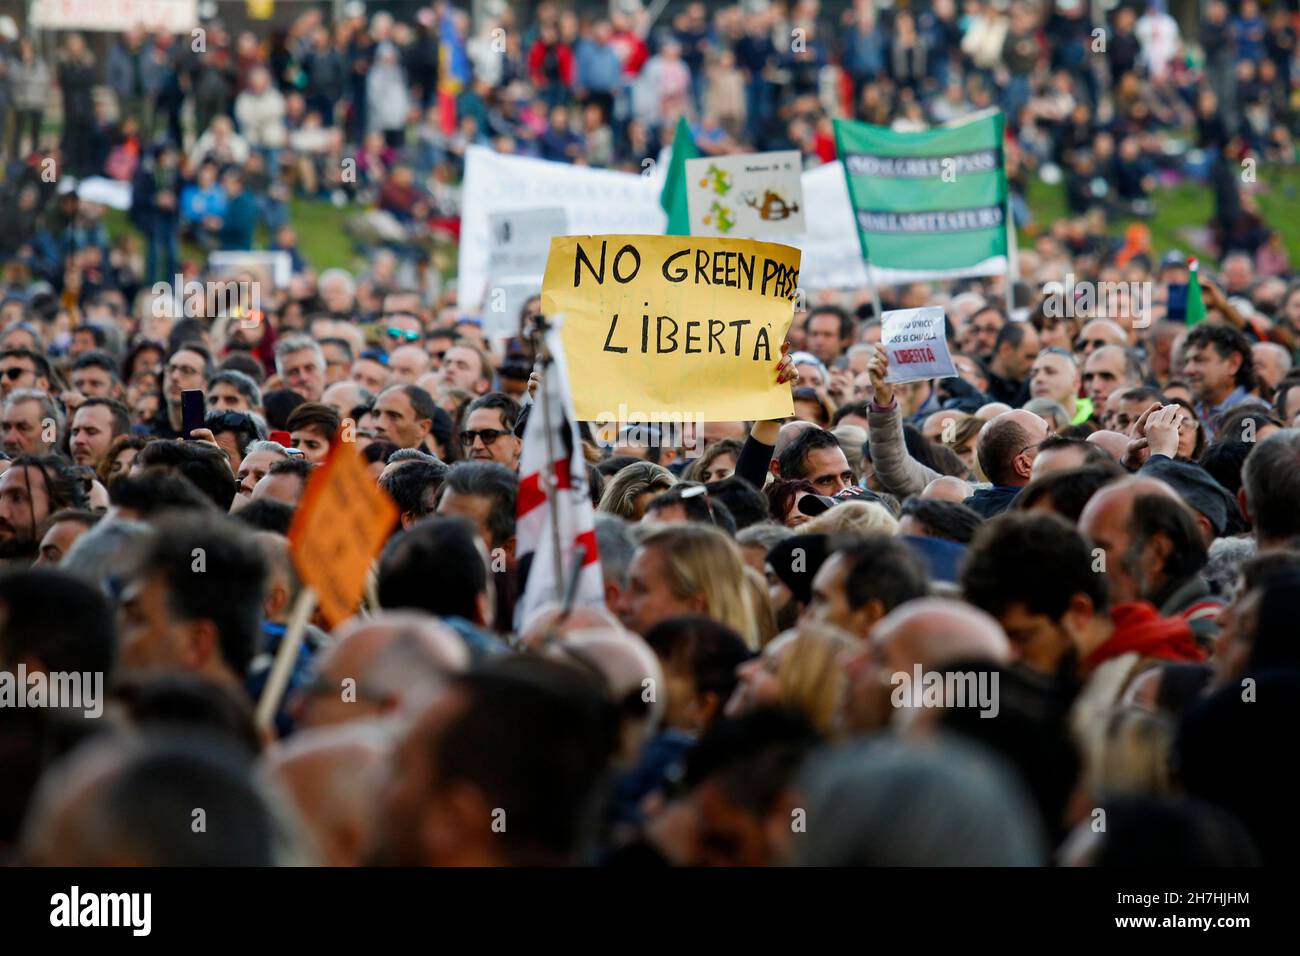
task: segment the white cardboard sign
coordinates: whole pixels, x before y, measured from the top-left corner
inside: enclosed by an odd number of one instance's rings
[[[517,335],[520,312],[528,297],[540,294],[552,237],[568,235],[568,214],[562,206],[489,213],[488,220],[490,242],[488,260],[489,289],[483,304],[484,331],[491,339]]]
[[[932,306],[913,309],[888,311],[882,315],[882,344],[888,353],[889,371],[886,381],[897,384],[923,380],[954,377],[957,373],[947,345],[943,307]]]
[[[805,228],[801,154],[794,150],[697,158],[685,162],[691,235],[760,239],[804,234]]]

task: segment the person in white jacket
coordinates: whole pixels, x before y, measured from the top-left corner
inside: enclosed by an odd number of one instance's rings
[[[283,148],[287,139],[285,99],[272,83],[269,72],[264,68],[256,68],[249,75],[248,87],[235,98],[234,112],[241,134],[252,148],[263,150],[277,150]]]
[[[399,60],[397,48],[392,43],[381,43],[376,49],[375,59],[366,79],[368,132],[383,132],[389,146],[399,148],[403,145],[405,128],[410,108],[410,98],[405,75]]]

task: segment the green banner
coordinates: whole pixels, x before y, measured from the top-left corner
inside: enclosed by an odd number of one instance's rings
[[[864,259],[883,282],[996,274],[1006,271],[1007,241],[1007,184],[1002,146],[1004,117],[1000,111],[985,116],[921,132],[898,132],[889,128],[842,120],[834,121],[838,153],[843,163]]]

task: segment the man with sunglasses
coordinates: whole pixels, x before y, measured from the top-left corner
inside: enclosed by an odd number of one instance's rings
[[[7,396],[16,389],[32,389],[49,392],[51,380],[51,369],[47,358],[39,353],[24,348],[13,348],[0,352],[0,397]]]
[[[1108,345],[1124,347],[1128,346],[1128,333],[1120,324],[1109,318],[1099,318],[1088,321],[1083,327],[1077,340],[1073,343],[1075,352],[1085,361],[1097,350]]]
[[[453,329],[441,328],[430,331],[427,335],[423,346],[430,357],[432,371],[436,371],[441,369],[447,351],[458,343],[461,335]]]
[[[418,318],[410,314],[400,313],[385,316],[380,321],[381,332],[380,339],[381,348],[390,353],[401,346],[412,345],[421,348],[424,337],[422,324]]]
[[[466,410],[465,423],[459,436],[464,457],[476,461],[493,461],[516,472],[523,442],[513,432],[521,410],[517,402],[502,392],[491,392],[473,401]]]

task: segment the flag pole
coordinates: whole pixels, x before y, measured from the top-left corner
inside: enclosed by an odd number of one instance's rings
[[[267,680],[256,708],[255,719],[260,730],[271,726],[288,683],[294,664],[297,660],[307,626],[318,602],[317,594],[313,588],[304,586],[297,597]]]
[[[549,379],[548,370],[552,362],[552,357],[547,346],[545,334],[549,327],[544,316],[539,313],[535,318],[535,326],[533,334],[535,355],[541,367],[541,381],[539,386],[540,402],[546,444],[547,464],[543,481],[547,491],[546,497],[550,520],[554,565],[559,587],[556,597],[560,600],[563,596],[563,578],[564,572],[557,496],[558,488],[558,476],[556,470],[555,444],[550,411]]]
[[[1014,286],[1019,277],[1018,244],[1011,203],[1010,187],[1008,182],[1004,202],[1007,252],[1007,270],[1005,282],[1005,292],[1007,316],[1009,322],[1014,308]]]
[[[882,307],[879,294],[874,277],[872,264],[868,259],[865,264],[868,288],[873,308],[873,318],[877,320],[882,320]]]

